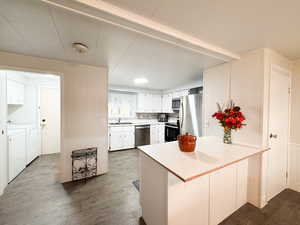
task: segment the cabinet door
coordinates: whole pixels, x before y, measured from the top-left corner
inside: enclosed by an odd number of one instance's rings
[[[27,165],[40,155],[41,151],[41,138],[40,134],[39,129],[35,128],[30,128],[32,129],[28,129],[27,133],[27,137],[26,156],[26,163]]]
[[[158,142],[158,125],[151,125],[150,128],[150,143],[153,144],[157,144]]]
[[[172,94],[173,98],[179,98],[180,96],[180,92],[176,91],[175,90]]]
[[[152,111],[155,112],[162,112],[162,96],[159,94],[154,94],[152,97]]]
[[[16,103],[20,105],[23,105],[24,104],[25,94],[25,88],[24,84],[16,82]]]
[[[17,104],[21,105],[24,104],[25,87],[24,84],[11,80],[8,79],[7,82],[7,104]]]
[[[146,101],[145,99],[146,103],[146,107],[145,112],[153,112],[153,94],[149,93],[146,93]]]
[[[172,103],[173,97],[172,93],[170,93],[168,94],[167,107],[167,112],[169,113],[173,113],[172,107]]]
[[[237,163],[237,184],[238,190],[237,188],[236,206],[236,210],[240,208],[242,206],[247,203],[247,198],[248,174],[248,159],[247,159]]]
[[[144,93],[138,93],[137,101],[138,105],[137,110],[138,108],[138,112],[146,112],[147,104],[146,94]]]
[[[167,112],[167,94],[163,94],[162,99],[162,112]]]
[[[135,142],[134,131],[134,127],[132,126],[128,127],[124,127],[123,130],[123,144],[122,148],[126,149],[133,148],[134,148]]]
[[[122,149],[123,145],[123,136],[121,131],[111,131],[110,134],[110,151]]]
[[[180,96],[181,94],[181,97],[187,96],[188,94],[188,90],[186,89],[187,90],[182,90]]]
[[[14,82],[8,79],[7,82],[7,104],[14,104],[14,97],[15,87]]]
[[[12,135],[8,137],[9,139],[9,181],[13,180],[18,174],[22,172],[23,168],[24,170],[26,166],[26,137],[25,130],[24,132]]]
[[[166,125],[162,124],[158,126],[158,143],[164,143],[165,141],[165,126]]]
[[[218,224],[235,211],[236,207],[236,165],[228,166],[215,172],[210,175],[210,214],[210,225],[216,225]]]

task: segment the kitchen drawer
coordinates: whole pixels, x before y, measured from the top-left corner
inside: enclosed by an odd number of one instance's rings
[[[113,132],[124,132],[122,131],[133,132],[134,130],[134,126],[112,126],[114,127],[110,127],[110,131]]]

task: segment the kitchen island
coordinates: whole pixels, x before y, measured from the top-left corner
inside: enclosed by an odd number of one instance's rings
[[[250,159],[260,157],[267,149],[263,149],[239,145],[231,145],[223,144],[221,139],[216,137],[202,137],[197,140],[195,152],[189,153],[180,152],[177,142],[173,142],[139,147],[140,153],[140,201],[142,208],[142,215],[147,225],[216,225],[246,203],[249,202],[249,198],[259,195],[259,189],[255,184],[256,174],[257,168],[248,165]]]

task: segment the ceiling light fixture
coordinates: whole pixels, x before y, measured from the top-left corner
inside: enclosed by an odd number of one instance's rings
[[[72,43],[72,47],[76,50],[75,51],[81,54],[83,54],[87,52],[88,50],[88,46],[82,43],[77,42],[73,42],[75,43]]]
[[[144,78],[136,78],[135,80],[134,78],[134,83],[137,84],[144,84],[148,83],[148,79]]]

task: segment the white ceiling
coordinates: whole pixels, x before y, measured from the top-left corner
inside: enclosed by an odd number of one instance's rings
[[[250,50],[265,47],[271,48],[278,51],[292,59],[300,58],[300,0],[252,0],[248,1],[234,0],[191,0],[187,1],[177,0],[150,0],[146,1],[136,0],[103,0],[115,5],[151,19],[218,46],[236,52],[241,53]]]
[[[222,61],[162,42],[121,28],[98,21],[55,7],[49,5],[38,0],[0,0],[0,25],[1,29],[0,40],[0,50],[5,51],[81,63],[86,64],[107,66],[109,69],[109,82],[113,85],[132,87],[134,78],[139,77],[147,77],[150,82],[142,87],[156,89],[170,89],[198,80],[202,80],[202,73],[203,69],[218,64],[222,63]],[[83,55],[78,54],[72,49],[71,42],[82,42],[88,45],[90,50],[87,54]],[[149,1],[138,9],[151,14],[150,8],[154,10],[156,5],[156,1]],[[141,1],[134,1],[136,5]]]

